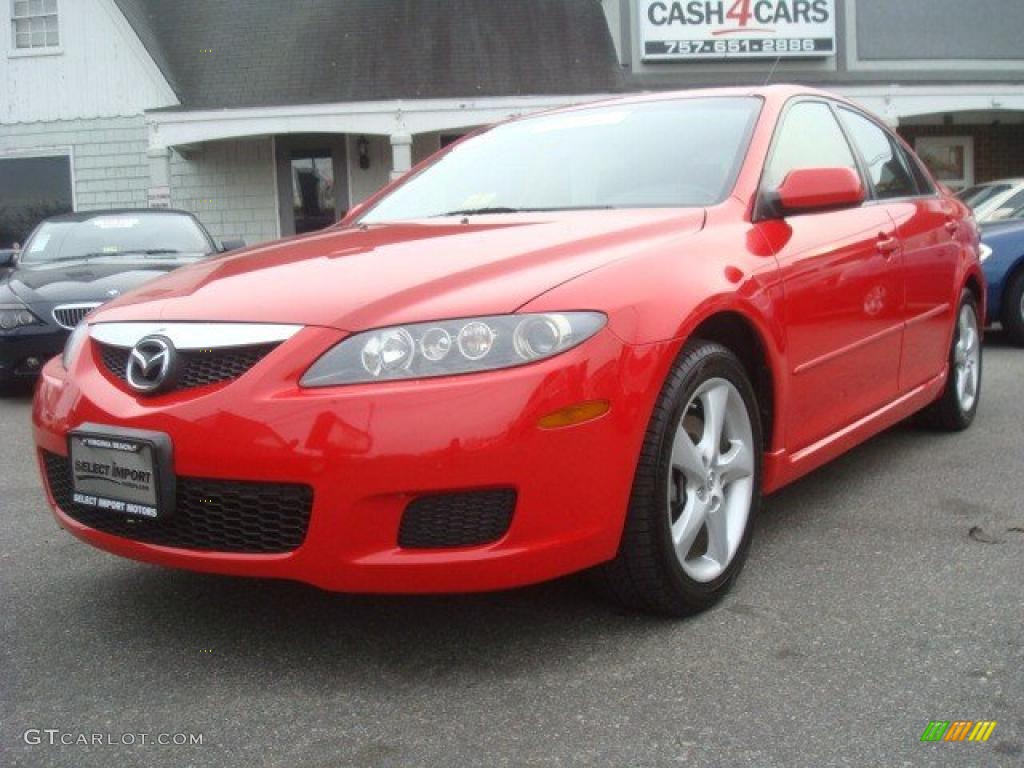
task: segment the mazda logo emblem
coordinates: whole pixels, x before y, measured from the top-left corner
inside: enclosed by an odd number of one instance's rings
[[[171,388],[174,382],[176,351],[168,338],[153,335],[145,337],[136,343],[130,354],[126,370],[126,378],[130,386],[141,393],[152,394]]]

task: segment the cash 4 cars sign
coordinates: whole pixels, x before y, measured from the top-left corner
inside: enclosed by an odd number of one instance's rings
[[[829,56],[835,54],[835,0],[638,0],[639,21],[643,58],[649,60],[803,57]]]

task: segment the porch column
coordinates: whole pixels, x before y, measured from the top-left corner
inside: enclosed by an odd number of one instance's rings
[[[147,193],[147,206],[151,208],[170,208],[170,182],[171,174],[170,170],[171,150],[167,147],[150,147],[147,151],[150,181]]]
[[[891,99],[887,98],[886,100],[885,109],[882,117],[884,121],[891,129],[896,130],[900,124],[900,118],[896,108]]]
[[[395,180],[410,170],[412,165],[412,136],[407,133],[396,133],[390,135],[390,140],[392,151],[392,168],[390,176],[391,180]]]

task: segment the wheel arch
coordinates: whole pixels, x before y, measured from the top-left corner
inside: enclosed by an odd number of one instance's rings
[[[1017,276],[1024,272],[1024,253],[1021,253],[1007,269],[1004,274],[1000,296],[1000,311],[1003,312],[1008,305],[1009,293]],[[1001,321],[1002,317],[997,318],[989,318],[989,321],[997,319]]]
[[[982,310],[983,326],[986,315],[986,295],[983,281],[979,273],[972,271],[965,276],[964,287],[971,292],[978,306]]]
[[[769,452],[777,443],[779,387],[778,370],[765,337],[755,322],[742,312],[732,309],[723,309],[704,317],[693,329],[687,338],[716,342],[730,349],[741,361],[753,386],[758,401],[759,415],[765,443],[764,450]]]

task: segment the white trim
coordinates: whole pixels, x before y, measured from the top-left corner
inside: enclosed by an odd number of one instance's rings
[[[417,134],[491,123],[521,114],[610,98],[612,94],[577,95],[374,101],[239,109],[187,111],[150,111],[146,113],[150,146],[176,146],[224,139],[294,133],[339,133],[389,136],[398,133]]]
[[[276,205],[275,225],[276,239],[282,238],[281,220],[282,202],[280,199],[280,190],[278,170],[278,161],[276,147],[277,136],[271,135],[271,153],[272,173],[273,195]]]
[[[124,15],[112,0],[96,0],[107,14],[113,24],[126,39],[135,42],[131,47],[132,53],[151,81],[163,91],[162,101],[168,106],[181,104],[170,84],[142,41]]]
[[[1024,111],[1024,85],[1017,84],[961,85],[954,84],[939,86],[903,86],[899,85],[869,86],[829,84],[828,89],[860,104],[894,124],[901,118],[933,114],[944,114],[957,112],[1003,110]]]
[[[491,97],[470,99],[400,100],[218,110],[146,112],[150,147],[167,147],[201,143],[214,140],[295,133],[344,133],[351,136],[370,135],[416,134],[448,131],[495,122],[516,115],[623,96],[628,94],[584,94],[563,96]],[[829,88],[896,124],[900,118],[953,112],[1003,110],[1024,111],[1024,84],[954,84],[941,86],[861,85],[829,84]],[[348,155],[351,163],[352,147],[350,143]]]
[[[356,205],[353,199],[352,178],[353,148],[353,138],[352,134],[345,134],[344,140],[345,142],[345,151],[346,181],[348,189],[347,199],[348,203],[346,214]],[[358,162],[358,157],[355,161]]]
[[[69,145],[61,145],[57,146],[40,146],[27,149],[6,149],[0,148],[0,159],[33,158],[40,158],[60,156],[68,156],[72,203],[72,211],[78,211],[77,198],[74,147]]]
[[[63,55],[64,51],[63,44],[58,46],[31,48],[24,48],[20,49],[14,48],[9,49],[7,56],[9,59],[20,58],[26,58]]]

